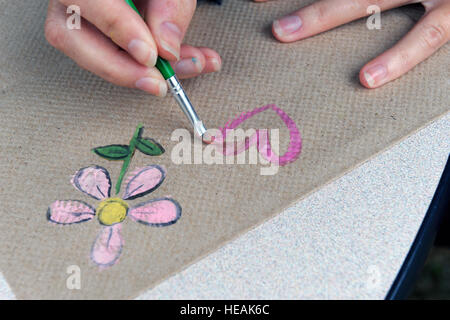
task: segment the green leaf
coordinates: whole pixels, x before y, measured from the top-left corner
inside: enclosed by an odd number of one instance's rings
[[[158,143],[152,139],[148,138],[139,138],[137,139],[136,148],[139,150],[143,153],[147,155],[153,156],[157,156],[163,154],[165,151],[163,147]]]
[[[129,147],[126,145],[110,145],[108,146],[98,147],[94,149],[92,151],[101,157],[104,158],[108,160],[120,160],[126,158],[130,153]]]

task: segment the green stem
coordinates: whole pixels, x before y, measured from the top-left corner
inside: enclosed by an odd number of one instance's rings
[[[136,129],[134,134],[131,140],[130,139],[129,148],[130,152],[128,156],[124,159],[124,162],[118,179],[116,185],[116,193],[117,195],[120,191],[121,186],[125,173],[126,173],[132,158],[136,149],[136,145],[138,137],[140,136],[143,125],[139,124]]]

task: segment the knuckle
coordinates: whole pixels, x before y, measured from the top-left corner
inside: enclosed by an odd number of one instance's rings
[[[188,11],[195,11],[196,5],[197,7],[197,1],[195,0],[185,0],[184,3],[185,1],[185,6]]]
[[[330,17],[330,13],[329,6],[321,2],[316,2],[311,5],[312,10],[317,23],[320,24],[325,24],[329,21]]]
[[[165,5],[165,9],[169,12],[175,12],[179,9],[186,5],[188,3],[185,1],[181,1],[181,2],[178,0],[170,0],[165,2],[167,3],[163,4]]]
[[[367,13],[367,9],[370,7],[372,7],[373,9],[374,6],[380,8],[380,9],[386,6],[386,2],[391,1],[393,0],[352,0],[351,2],[353,6],[353,8],[358,9],[362,12]]]
[[[191,19],[195,11],[196,6],[197,2],[196,0],[166,0],[160,8],[162,15],[170,16],[170,17],[183,25],[187,24]]]
[[[372,4],[377,6],[381,8],[381,7],[385,7],[391,3],[393,1],[391,0],[366,0],[368,4],[368,5]]]
[[[194,11],[197,4],[197,0],[165,0],[167,1],[164,3],[164,7],[165,5],[167,11],[171,12],[172,11],[181,11],[182,13],[188,11]]]
[[[410,54],[407,50],[403,49],[402,49],[398,51],[398,65],[402,67],[402,69],[404,68],[408,69],[408,66],[409,68],[411,62],[411,58]]]
[[[69,0],[58,0],[56,1],[67,7],[68,6],[71,4]]]
[[[425,24],[422,29],[421,36],[421,42],[425,49],[429,49],[436,50],[446,42],[448,37],[448,33],[445,28],[441,25],[437,23],[433,23],[429,24]]]
[[[64,46],[66,35],[63,28],[62,28],[51,20],[47,20],[45,24],[44,31],[45,37],[49,44],[58,49],[60,49]]]
[[[104,26],[105,34],[109,37],[111,37],[112,34],[114,34],[115,30],[120,30],[119,25],[120,27],[121,21],[121,16],[118,14],[114,14],[116,15],[111,15],[106,17],[104,22]]]

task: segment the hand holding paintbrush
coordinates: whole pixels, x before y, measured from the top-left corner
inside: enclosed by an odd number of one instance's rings
[[[137,88],[158,96],[166,95],[168,88],[165,80],[161,74],[155,67],[158,55],[169,61],[180,78],[186,78],[220,70],[221,66],[221,59],[218,53],[208,48],[192,46],[181,44],[193,15],[196,5],[196,0],[137,0],[136,5],[139,10],[144,15],[145,21],[123,0],[50,0],[45,30],[46,37],[51,44],[71,58],[82,67],[117,85],[133,88]],[[71,30],[66,26],[67,14],[67,9],[71,6],[78,6],[82,19],[81,30]]]

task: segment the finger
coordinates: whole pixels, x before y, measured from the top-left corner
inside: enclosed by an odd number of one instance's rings
[[[158,51],[159,55],[168,60],[175,61],[180,58],[180,53],[181,43],[194,13],[196,5],[196,0],[166,0],[162,1],[158,0],[150,0],[146,9],[146,20],[157,44]]]
[[[172,63],[175,72],[179,78],[190,78],[201,74],[205,66],[205,57],[202,52],[198,49],[194,47],[187,45],[182,45],[180,52],[181,58],[177,61]]]
[[[127,53],[121,50],[106,37],[86,21],[83,22],[83,28],[80,30],[69,30],[66,26],[65,22],[66,20],[65,7],[55,0],[51,0],[49,4],[48,15],[45,27],[45,35],[50,44],[63,52],[83,68],[92,72],[108,81],[118,85],[133,88],[138,88],[154,95],[163,96],[167,93],[167,85],[160,73],[155,67],[150,68],[138,63]]]
[[[171,63],[177,76],[182,79],[195,77],[201,74],[212,72],[219,71],[221,67],[221,61],[220,57],[217,52],[211,49],[207,48],[197,48],[192,46],[186,45],[181,45],[181,56],[180,60]]]
[[[375,88],[380,86],[399,77],[427,58],[442,46],[449,40],[450,28],[450,2],[444,7],[428,12],[413,28],[410,32],[393,47],[368,63],[361,69],[359,77],[362,84],[368,88]]]
[[[81,16],[93,24],[104,34],[126,51],[140,63],[149,66],[154,66],[157,59],[157,47],[148,27],[141,17],[123,0],[58,0],[63,4],[67,6],[76,5],[80,7],[81,11]]]
[[[322,0],[316,2],[273,22],[272,29],[273,34],[280,42],[290,42],[306,38],[368,15],[367,9],[371,4],[375,4],[379,6],[381,11],[390,9],[412,1],[410,0],[392,0],[388,1],[382,0],[375,0],[371,1],[365,0]]]
[[[219,54],[215,51],[209,48],[203,47],[199,47],[198,49],[204,54],[206,62],[205,63],[205,68],[203,69],[203,73],[210,73],[220,71],[220,70],[222,66],[222,60]]]

